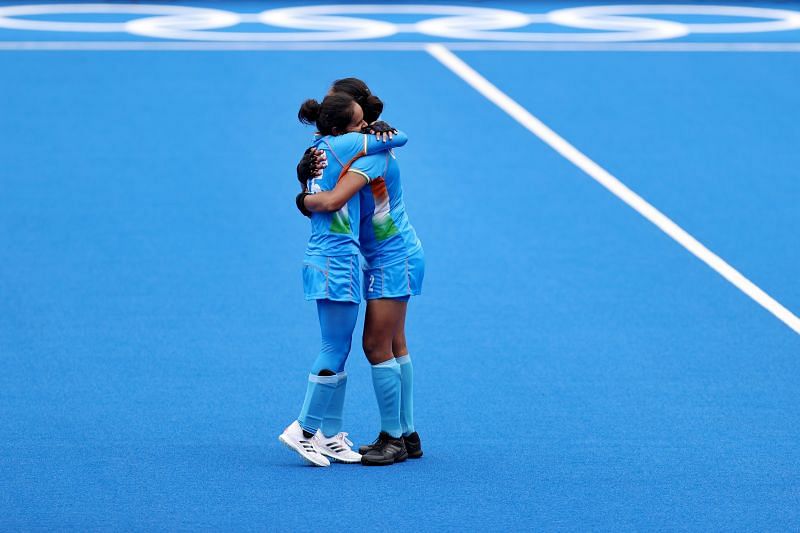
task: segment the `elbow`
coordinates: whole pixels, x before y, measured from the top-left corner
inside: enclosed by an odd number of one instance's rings
[[[408,141],[408,137],[404,132],[400,131],[398,131],[393,137],[394,144],[399,147],[405,145]]]

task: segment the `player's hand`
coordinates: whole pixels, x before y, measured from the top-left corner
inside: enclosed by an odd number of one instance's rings
[[[385,142],[393,138],[393,135],[397,133],[398,130],[394,128],[384,121],[375,121],[362,129],[362,133],[373,134],[376,136],[376,140]]]
[[[306,186],[307,181],[322,175],[323,170],[327,167],[327,157],[325,152],[314,147],[310,147],[305,152],[297,167],[297,178],[304,191]]]

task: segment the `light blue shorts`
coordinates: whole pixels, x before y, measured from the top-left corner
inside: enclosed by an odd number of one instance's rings
[[[303,268],[303,280],[305,299],[310,300],[326,299],[334,301],[361,303],[360,287],[362,282],[359,255],[345,256],[312,256],[308,255],[304,257]]]
[[[388,266],[369,268],[364,271],[364,299],[370,299],[390,298],[397,299],[408,299],[408,297],[421,294],[425,270],[424,252],[421,248],[404,260]]]

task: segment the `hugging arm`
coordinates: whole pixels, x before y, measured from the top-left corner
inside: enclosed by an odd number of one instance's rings
[[[394,135],[398,133],[398,130],[384,121],[376,120],[362,129],[362,133],[364,133],[376,136],[376,139],[381,140],[381,138],[385,141],[388,139],[392,139]]]
[[[380,136],[364,135],[364,155],[371,155],[383,151],[404,146],[408,141],[408,137],[403,131],[397,131],[387,140],[382,140],[378,138]]]
[[[408,142],[408,135],[391,127],[386,122],[377,121],[364,128],[364,155],[370,155],[394,148],[399,148]],[[305,191],[308,180],[320,177],[324,168],[328,166],[328,161],[324,150],[312,147],[306,150],[297,166],[297,179],[300,183],[301,188]],[[371,137],[374,132],[376,137]],[[373,129],[376,125],[378,129]]]
[[[331,212],[340,210],[347,202],[351,198],[368,182],[365,178],[364,174],[358,172],[348,171],[338,182],[333,190],[329,191],[325,191],[310,195],[305,195],[302,199],[303,205],[308,211],[315,212]]]
[[[394,128],[384,121],[377,121],[361,130],[365,134],[364,143],[364,155],[370,155],[383,151],[404,146],[409,139],[405,133]],[[310,146],[305,152],[297,166],[297,178],[303,190],[305,191],[308,180],[319,177],[327,166],[326,152]]]
[[[307,174],[301,173],[302,160],[298,168],[298,179],[301,184],[301,192],[296,198],[296,204],[299,211],[307,217],[313,212],[330,212],[339,210],[355,194],[367,183],[371,180],[372,170],[357,170],[353,168],[342,177],[332,191],[325,191],[311,195],[306,189],[306,185],[309,180],[322,174],[322,170],[327,166],[324,151],[313,149],[306,150],[304,157],[314,163],[314,168],[309,164],[304,166],[307,170]],[[384,140],[365,134],[348,142],[363,143],[359,160],[368,166],[372,164],[366,161],[372,161],[374,154],[384,153],[391,149],[404,146],[408,140],[407,135],[401,131],[391,130],[396,131],[389,140]]]

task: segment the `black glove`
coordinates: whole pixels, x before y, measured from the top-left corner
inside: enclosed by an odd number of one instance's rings
[[[364,127],[361,132],[367,134],[389,133],[390,132],[394,134],[399,131],[384,121],[376,121]]]
[[[308,179],[309,180],[319,176],[324,168],[327,166],[325,161],[321,159],[319,154],[324,152],[313,147],[310,147],[305,151],[303,156],[297,166],[297,178],[304,190],[305,190]]]

